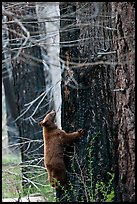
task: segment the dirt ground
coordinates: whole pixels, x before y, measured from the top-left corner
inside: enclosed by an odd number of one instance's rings
[[[27,196],[22,198],[19,200],[19,198],[8,198],[2,199],[2,202],[47,202],[47,200],[41,196],[38,196],[37,194],[35,195],[30,195],[28,198]]]

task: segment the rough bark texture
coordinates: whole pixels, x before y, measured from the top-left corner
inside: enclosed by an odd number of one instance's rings
[[[76,117],[78,116],[76,111],[77,97],[77,90],[74,85],[72,80],[75,74],[73,70],[72,71],[72,67],[69,63],[73,61],[77,62],[76,61],[76,59],[78,55],[78,51],[77,47],[73,45],[73,41],[78,40],[79,30],[76,26],[76,12],[75,14],[76,8],[75,3],[60,3],[60,13],[61,17],[60,26],[61,27],[60,40],[61,47],[60,56],[64,61],[65,62],[61,64],[62,72],[62,80],[61,84],[62,100],[61,121],[62,129],[63,129],[67,132],[75,131],[77,127],[75,123],[76,123]],[[72,166],[70,161],[70,157],[73,157],[74,146],[73,146],[66,147],[65,154],[65,164],[68,171],[67,178],[69,182],[70,180],[70,185],[67,185],[63,191],[57,190],[57,200],[61,202],[68,201],[75,202],[77,199],[77,192],[74,196],[73,191],[75,189],[71,189],[72,186],[71,183],[76,183],[79,181],[71,174],[72,172]],[[79,186],[78,185],[77,191],[79,191]],[[75,98],[75,103],[74,101]]]
[[[112,36],[112,31],[105,29],[105,26],[110,27],[110,7],[109,3],[96,4],[88,2],[89,3],[76,3],[76,9],[74,3],[64,5],[67,11],[68,12],[62,14],[65,19],[65,23],[61,18],[61,28],[65,27],[67,15],[69,15],[69,26],[72,30],[61,33],[61,41],[72,41],[76,45],[71,47],[71,42],[67,47],[67,43],[61,50],[61,56],[65,61],[65,68],[62,75],[62,127],[67,131],[72,131],[82,127],[85,131],[85,135],[83,139],[79,141],[77,141],[73,147],[69,147],[66,152],[68,156],[65,157],[66,164],[68,172],[68,179],[71,183],[67,187],[69,194],[69,201],[73,202],[82,201],[94,201],[90,198],[95,199],[92,193],[94,194],[97,181],[102,181],[107,183],[109,179],[107,173],[113,171],[113,139],[112,134],[113,122],[113,99],[112,95],[113,81],[113,74],[112,67],[107,65],[100,65],[98,58],[98,52],[109,49],[113,51],[111,42]],[[97,62],[97,65],[86,66],[82,67],[72,64],[75,62]],[[78,36],[74,33],[77,31],[72,29],[72,24],[75,25],[75,17],[79,26]],[[104,201],[100,191],[96,197],[96,201]],[[105,60],[109,60],[111,63],[111,55],[107,55]],[[95,14],[93,19],[91,11]],[[78,39],[79,39],[79,43],[73,41]],[[66,196],[64,201],[67,201],[68,197]],[[63,8],[61,4],[61,12]],[[74,16],[76,10],[77,15]],[[71,152],[69,155],[68,150]]]
[[[116,92],[115,96],[116,116],[115,121],[116,119],[116,128],[117,150],[117,165],[116,174],[117,172],[116,179],[116,201],[125,202],[131,202],[135,201],[135,8],[133,2],[112,2],[113,16],[113,26],[116,30],[113,35],[114,43],[115,48],[117,52],[117,58],[118,64],[115,71],[115,86]]]
[[[77,20],[80,25],[80,40],[79,44],[80,58],[80,62],[87,62],[85,63],[95,62],[98,64],[96,65],[85,67],[81,71],[81,76],[83,76],[79,82],[84,87],[88,86],[91,87],[81,94],[85,99],[86,97],[87,104],[85,104],[84,123],[85,129],[88,130],[87,136],[88,140],[89,146],[92,145],[92,149],[91,153],[88,152],[89,155],[87,159],[93,162],[90,167],[90,171],[93,173],[89,172],[88,176],[90,177],[90,184],[92,184],[92,190],[94,195],[95,191],[96,185],[99,181],[103,181],[106,185],[110,178],[109,178],[107,172],[114,172],[113,166],[114,162],[113,158],[113,151],[114,147],[113,142],[113,118],[114,112],[113,91],[113,66],[111,63],[114,55],[113,51],[112,36],[111,23],[111,7],[110,3],[104,2],[100,3],[94,2],[88,2],[84,7],[84,4],[78,3],[77,8]],[[96,197],[96,201],[105,201],[99,191]],[[108,54],[104,55],[100,58],[98,52],[108,52]],[[105,64],[100,64],[102,60]],[[106,65],[108,61],[111,65]],[[81,42],[83,38],[85,41]]]

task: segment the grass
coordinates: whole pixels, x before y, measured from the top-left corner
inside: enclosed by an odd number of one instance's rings
[[[5,198],[11,198],[18,197],[21,192],[22,187],[21,182],[21,168],[17,165],[13,166],[12,163],[20,163],[20,158],[19,156],[15,156],[11,154],[7,154],[2,157],[2,197]]]
[[[10,154],[2,155],[2,164],[14,163],[18,163],[22,161],[21,160],[20,155],[16,155],[12,154],[8,153]]]
[[[19,164],[21,161],[20,157],[15,155],[7,154],[2,157],[2,198],[18,198],[23,196],[22,183],[22,176],[21,167]],[[32,167],[32,171],[29,174],[29,178],[31,182],[30,181],[29,186],[26,190],[25,188],[26,194],[28,197],[31,194],[37,194],[37,193],[41,195],[49,202],[56,202],[55,195],[53,189],[47,181],[47,173],[45,169],[45,168],[40,167],[34,168],[36,167]],[[34,173],[35,171],[35,175]]]

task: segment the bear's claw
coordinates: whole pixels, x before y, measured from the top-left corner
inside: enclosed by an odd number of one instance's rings
[[[82,136],[84,134],[84,130],[83,129],[79,129],[78,131]]]

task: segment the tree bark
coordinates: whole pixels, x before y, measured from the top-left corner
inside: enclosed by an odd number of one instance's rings
[[[61,62],[62,74],[61,90],[62,96],[61,118],[61,123],[62,129],[63,129],[67,132],[75,131],[77,127],[76,122],[77,112],[76,108],[77,100],[77,89],[73,83],[72,79],[75,77],[75,71],[73,70],[73,66],[70,65],[70,62],[77,62],[76,58],[77,58],[79,51],[78,53],[77,45],[73,46],[73,41],[77,40],[78,38],[79,33],[79,29],[76,25],[76,7],[75,3],[60,2],[60,15],[61,19],[60,24],[60,44],[61,48],[60,52],[60,56],[63,61]],[[74,170],[72,163],[70,160],[70,157],[73,157],[74,148],[73,144],[72,146],[67,146],[65,150],[65,158],[64,158],[66,166],[68,172],[67,174],[67,178],[68,182],[63,191],[61,190],[57,190],[57,201],[63,202],[65,201],[69,201],[74,202],[78,200],[79,182],[73,174]],[[74,196],[73,189],[71,187],[77,183],[78,184],[76,193]],[[76,99],[75,101],[74,103],[74,99]]]
[[[116,109],[115,122],[116,127],[115,128],[117,144],[117,149],[116,153],[117,157],[116,170],[115,169],[116,175],[116,201],[121,202],[135,202],[135,116],[134,118],[135,112],[135,11],[134,2],[112,2],[113,20],[113,27],[115,28],[115,32],[113,33],[114,47],[117,52],[117,65],[115,71],[115,105]]]
[[[67,131],[73,131],[82,128],[85,130],[85,136],[80,140],[76,142],[74,146],[66,148],[66,152],[67,156],[65,158],[68,175],[68,179],[70,183],[65,189],[66,195],[63,195],[60,200],[65,196],[64,200],[73,202],[84,201],[105,201],[103,197],[99,191],[95,199],[95,193],[96,183],[100,181],[107,183],[109,180],[108,172],[113,172],[113,166],[114,162],[113,158],[114,154],[113,149],[114,149],[113,142],[113,96],[113,68],[111,64],[112,53],[111,53],[100,59],[99,52],[109,50],[113,52],[112,39],[112,31],[104,28],[111,27],[111,21],[109,21],[111,13],[111,8],[109,3],[98,3],[90,2],[79,3],[61,4],[61,45],[64,41],[64,45],[61,50],[61,58],[63,58],[65,62],[65,68],[62,75],[62,127]],[[103,64],[104,60],[109,61],[110,65]],[[92,63],[92,65],[87,66],[88,63]],[[77,64],[81,62],[81,66]]]

